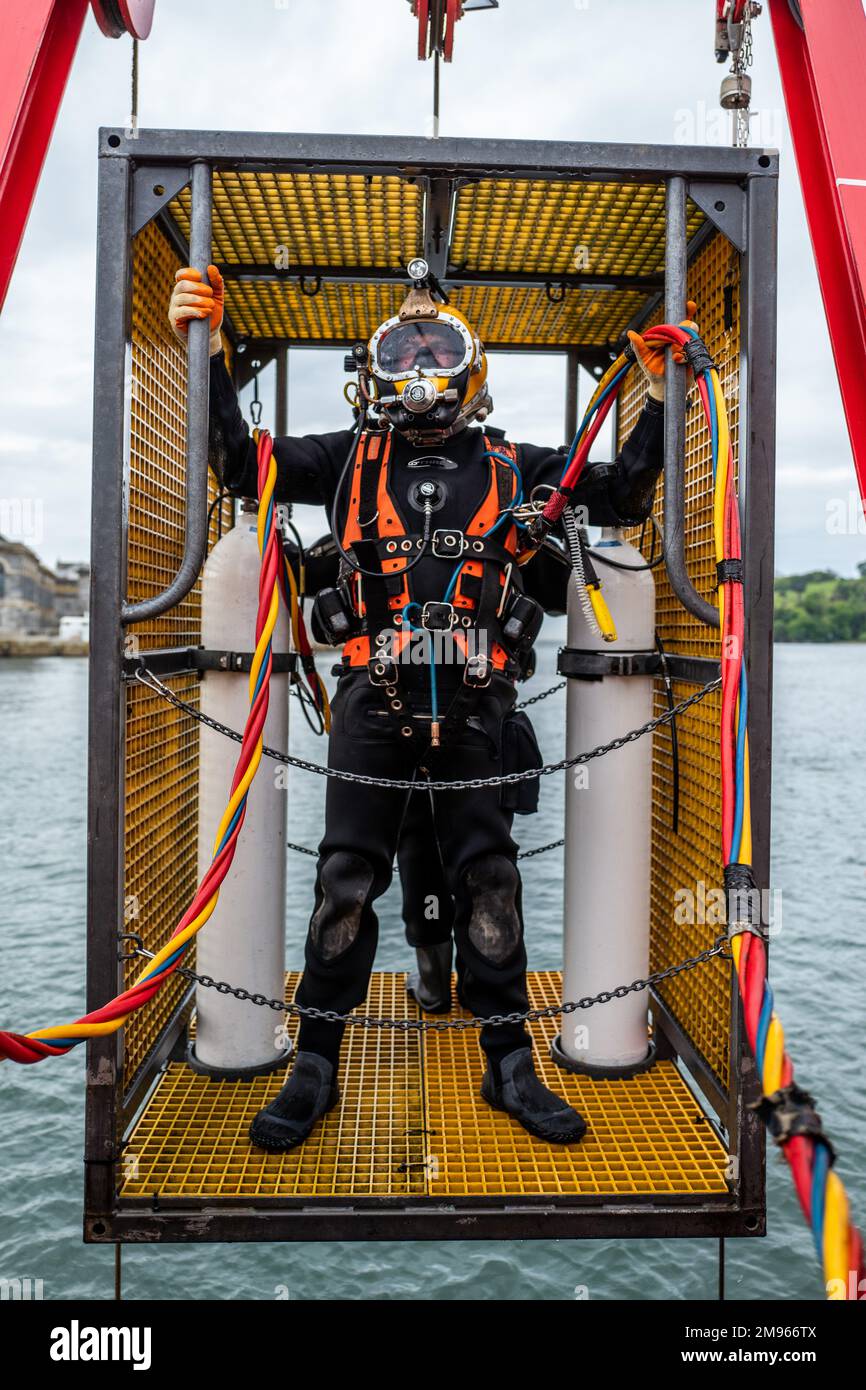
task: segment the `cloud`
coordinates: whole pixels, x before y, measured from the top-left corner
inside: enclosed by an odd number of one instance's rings
[[[97,127],[128,123],[130,43],[104,39],[88,16],[0,327],[0,497],[40,488],[46,497],[45,559],[88,555]],[[405,0],[377,0],[374,6],[331,0],[327,6],[280,0],[159,0],[152,37],[140,47],[140,124],[155,127],[416,134],[430,130],[432,67],[414,59],[414,24]],[[675,142],[683,112],[691,113],[696,137],[723,141],[726,131],[712,122],[722,70],[714,61],[705,5],[656,0],[651,27],[635,22],[636,0],[544,0],[542,24],[538,6],[508,4],[493,12],[468,14],[458,27],[455,62],[442,68],[442,135],[664,143]],[[823,530],[823,501],[854,475],[782,100],[767,15],[756,23],[754,80],[757,129],[781,130],[778,554],[797,557],[807,542],[813,563],[831,563],[840,548]],[[560,358],[500,357],[492,363],[495,422],[519,438],[555,443],[562,439],[564,368]],[[339,427],[346,422],[339,353],[292,353],[291,428],[298,433]],[[322,531],[324,518],[310,513],[309,523]]]

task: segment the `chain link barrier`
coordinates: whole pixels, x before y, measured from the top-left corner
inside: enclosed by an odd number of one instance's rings
[[[540,693],[519,702],[514,706],[515,710],[523,710],[535,705],[561,690],[565,688],[568,684],[567,679],[557,683]]]
[[[400,1032],[461,1031],[526,1023],[562,1016],[651,988],[716,957],[731,959],[725,934],[698,955],[628,984],[577,1000],[509,1014],[455,1019],[400,1019],[354,1013],[344,1014],[271,998],[198,973],[187,967],[178,967],[176,973],[202,987],[291,1016],[372,1029],[390,1029]],[[621,748],[667,724],[722,686],[718,677],[639,728],[584,753],[520,773],[442,782],[426,781],[420,784],[406,779],[388,779],[341,771],[263,746],[263,754],[280,763],[344,781],[404,790],[471,790],[491,786],[504,786],[570,769]],[[207,727],[237,742],[242,736],[174,694],[142,661],[136,675],[138,682]],[[126,956],[153,957],[136,934],[128,933],[123,939],[135,943]],[[562,839],[523,853],[519,858],[528,858],[565,845]],[[565,681],[522,703],[523,709],[565,687]],[[288,847],[312,856],[316,852],[288,841]]]
[[[536,704],[563,689],[567,686],[567,681],[563,680],[540,693],[516,704],[515,709],[522,710]],[[536,848],[518,852],[516,856],[518,860],[530,859],[550,851],[564,847],[565,839],[559,839]],[[309,857],[318,858],[318,851],[293,842],[287,842],[287,847],[299,853]]]
[[[264,755],[282,764],[345,782],[407,791],[424,790],[453,792],[511,785],[574,768],[626,746],[658,728],[668,724],[721,686],[721,678],[715,678],[677,704],[652,719],[640,728],[633,730],[591,750],[538,768],[486,778],[460,779],[450,781],[391,779],[349,772],[329,767],[265,746],[262,751]],[[237,742],[241,742],[241,735],[177,696],[142,662],[134,677],[141,684],[203,725]]]
[[[535,848],[519,852],[516,857],[518,861],[532,858],[553,850],[564,847],[565,843],[564,839],[557,840]],[[306,856],[317,858],[319,852],[308,847],[291,842],[287,842],[287,847]]]
[[[464,1031],[489,1027],[512,1026],[566,1015],[646,990],[717,957],[729,960],[733,958],[727,949],[728,939],[726,934],[717,937],[713,945],[697,955],[638,980],[573,1001],[512,1013],[468,1018],[402,1019],[353,1013],[345,1014],[272,998],[197,973],[188,967],[178,967],[175,973],[204,988],[211,988],[222,994],[286,1015],[370,1029],[391,1030],[398,1032],[429,1032]],[[126,934],[125,940],[133,939],[137,943],[124,959],[134,955],[150,959],[154,954],[144,948],[133,934]]]

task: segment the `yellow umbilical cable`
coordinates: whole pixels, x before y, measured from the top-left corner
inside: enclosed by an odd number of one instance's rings
[[[150,977],[200,930],[213,914],[219,898],[219,887],[182,931],[177,933],[152,957],[133,983],[132,989]],[[127,1013],[105,1022],[74,1023],[35,1029],[24,1036],[45,1040],[111,1035],[118,1031],[131,1015]],[[215,839],[216,850],[251,784],[262,758],[263,736],[259,735],[242,778],[230,799]],[[259,677],[276,624],[279,608],[279,592],[276,585],[271,597],[267,617],[252,659],[249,681],[250,701],[252,705]],[[276,482],[276,466],[272,458],[259,509],[258,529],[260,552],[264,542],[264,519]]]

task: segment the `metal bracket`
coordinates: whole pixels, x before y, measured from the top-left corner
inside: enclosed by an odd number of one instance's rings
[[[706,181],[690,181],[688,185],[689,196],[706,215],[714,226],[726,236],[741,253],[747,251],[747,201],[745,191],[736,184]]]
[[[719,678],[720,664],[711,658],[688,657],[666,652],[664,662],[657,651],[632,652],[606,652],[565,647],[558,650],[557,673],[570,678],[596,680],[608,676],[655,676],[664,674],[666,670],[671,679],[702,685]]]
[[[144,165],[134,168],[132,182],[132,202],[131,235],[135,235],[160,212],[190,183],[191,171],[188,166],[166,165]]]
[[[558,654],[557,670],[560,675],[581,679],[598,679],[609,675],[630,676],[643,676],[656,674],[659,668],[659,654],[655,652],[630,652],[608,653],[567,648],[561,648]]]
[[[446,278],[450,251],[449,241],[455,185],[450,178],[430,178],[426,182],[424,241],[424,256],[431,271],[439,281]]]
[[[176,675],[188,672],[221,671],[232,673],[251,671],[253,653],[194,647],[185,648],[159,649],[130,654],[123,659],[123,679],[134,680],[143,665],[158,676]],[[272,673],[277,674],[294,672],[297,665],[297,652],[285,653],[272,653]]]

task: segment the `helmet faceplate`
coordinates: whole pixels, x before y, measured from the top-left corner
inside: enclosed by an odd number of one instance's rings
[[[368,368],[378,387],[378,404],[394,428],[418,443],[432,443],[458,432],[473,418],[485,418],[493,406],[486,388],[487,363],[482,344],[460,311],[444,304],[435,306],[435,314],[412,320],[397,315],[385,321],[374,333],[369,344]]]

